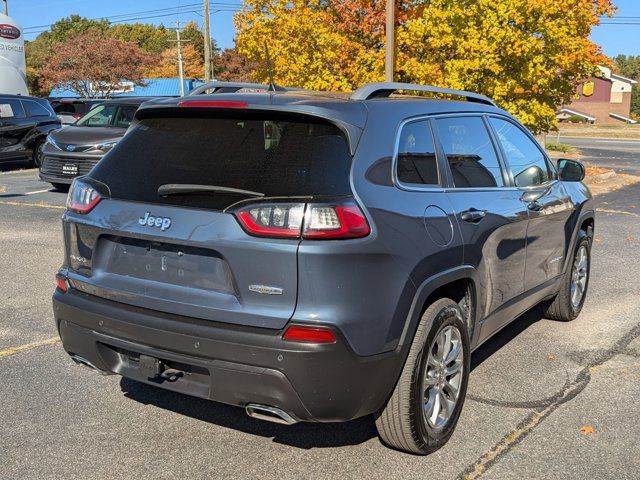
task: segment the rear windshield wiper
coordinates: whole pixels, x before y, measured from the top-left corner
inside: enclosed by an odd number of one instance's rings
[[[157,191],[159,196],[181,195],[207,193],[217,193],[226,195],[255,197],[265,197],[264,193],[241,189],[220,186],[192,184],[164,184],[159,187]]]

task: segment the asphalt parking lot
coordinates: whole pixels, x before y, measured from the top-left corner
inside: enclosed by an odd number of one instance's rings
[[[537,309],[526,314],[474,353],[468,397],[457,429],[448,445],[429,457],[417,457],[387,449],[378,441],[372,417],[343,424],[281,426],[247,418],[241,409],[183,396],[112,376],[102,376],[74,364],[60,347],[53,324],[50,299],[54,286],[53,275],[62,261],[60,218],[66,197],[38,181],[36,171],[14,167],[0,170],[0,313],[0,477],[5,478],[504,478],[638,478],[640,460],[640,279],[636,262],[640,245],[640,183],[596,198],[600,211],[597,217],[589,297],[581,317],[569,324],[545,320]]]

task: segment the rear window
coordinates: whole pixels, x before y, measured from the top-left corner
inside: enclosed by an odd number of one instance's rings
[[[266,197],[289,196],[336,196],[350,194],[349,175],[351,160],[347,140],[339,128],[332,124],[312,117],[285,115],[272,112],[266,113],[245,112],[219,115],[215,118],[189,117],[166,117],[141,120],[94,169],[90,176],[109,186],[113,198],[152,203],[159,203],[202,208],[222,209],[245,198],[221,193],[175,195],[162,197],[157,194],[159,186],[167,184],[190,184],[219,186],[263,193]]]

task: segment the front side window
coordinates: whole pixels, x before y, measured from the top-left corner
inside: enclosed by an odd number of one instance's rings
[[[516,125],[508,121],[499,118],[491,117],[490,122],[503,150],[507,161],[510,167],[517,187],[527,187],[541,185],[548,182],[551,178],[549,168],[544,156],[541,151],[529,137]]]
[[[117,112],[119,107],[118,105],[101,105],[91,110],[82,118],[77,121],[75,125],[90,127],[100,127],[111,126],[113,119]]]
[[[432,133],[428,120],[420,120],[405,124],[401,131],[398,145],[397,168],[397,176],[399,181],[404,184],[423,185],[436,185],[439,183],[437,163]]]
[[[436,119],[437,135],[443,147],[452,174],[455,188],[504,187],[503,175],[498,158],[489,134],[481,117],[453,117]]]

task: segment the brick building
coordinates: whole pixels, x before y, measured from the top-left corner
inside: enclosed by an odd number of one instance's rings
[[[609,68],[599,67],[602,73],[602,77],[592,77],[579,83],[576,89],[576,94],[573,101],[558,110],[558,119],[562,121],[572,116],[578,116],[590,123],[612,123],[617,122],[636,123],[630,116],[632,88],[636,85],[637,81],[623,77],[612,72]]]

